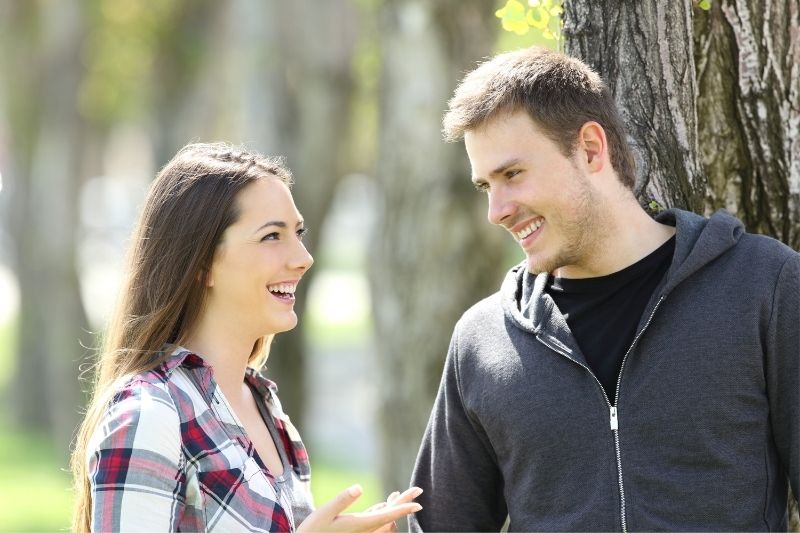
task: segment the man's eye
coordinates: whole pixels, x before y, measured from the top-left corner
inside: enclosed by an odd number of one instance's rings
[[[301,228],[297,230],[297,236],[301,241],[308,232],[308,229],[306,228]]]
[[[522,172],[521,171],[521,170],[516,169],[514,170],[509,170],[505,173],[505,177],[508,179],[512,178]]]
[[[274,240],[278,240],[279,238],[279,233],[277,232],[273,232],[264,236],[261,240],[263,243],[263,241]]]
[[[487,183],[477,183],[474,185],[476,190],[483,193],[487,193],[489,191],[489,187]]]

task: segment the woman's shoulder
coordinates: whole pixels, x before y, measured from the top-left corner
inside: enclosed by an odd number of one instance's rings
[[[123,402],[133,409],[168,410],[177,414],[183,419],[195,412],[207,408],[207,403],[203,393],[203,381],[210,381],[210,368],[205,365],[201,359],[185,350],[177,349],[153,368],[130,375],[122,379],[113,387],[114,393],[110,403],[112,407]]]

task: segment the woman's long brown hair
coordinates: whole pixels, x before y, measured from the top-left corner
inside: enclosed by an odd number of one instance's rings
[[[249,183],[262,178],[276,178],[291,186],[291,174],[279,159],[266,157],[224,144],[197,144],[186,145],[159,173],[149,192],[129,247],[125,274],[116,306],[105,333],[93,377],[92,398],[77,436],[71,461],[76,493],[72,527],[73,531],[91,530],[92,512],[90,486],[87,468],[87,447],[121,380],[152,369],[162,363],[171,353],[163,347],[182,344],[196,322],[205,301],[206,289],[203,279],[211,264],[222,234],[239,216],[236,200],[237,194]],[[264,337],[255,342],[249,364],[258,369],[265,363],[271,338]]]

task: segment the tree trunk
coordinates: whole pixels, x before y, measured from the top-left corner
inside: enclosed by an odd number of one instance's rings
[[[698,12],[695,23],[696,60],[699,84],[698,106],[700,151],[709,182],[706,198],[707,210],[725,207],[742,219],[749,230],[774,236],[796,249],[800,249],[800,66],[800,3],[796,0],[743,1],[715,0],[709,13]]]
[[[80,60],[85,30],[80,10],[76,4],[56,2],[27,15],[36,18],[39,39],[34,43],[37,59],[25,68],[36,68],[31,85],[7,85],[8,105],[22,96],[37,100],[36,105],[25,108],[30,113],[15,117],[31,135],[11,138],[16,148],[29,159],[18,162],[14,189],[18,197],[18,215],[14,238],[17,250],[16,270],[21,288],[20,331],[12,405],[18,422],[27,427],[50,431],[66,457],[71,436],[79,420],[84,401],[78,383],[78,365],[87,353],[81,345],[91,346],[86,316],[81,302],[75,257],[79,215],[78,211],[86,126],[76,110],[78,88],[82,70]]]
[[[350,106],[353,89],[352,60],[357,31],[353,6],[349,0],[328,0],[321,2],[310,0],[298,0],[291,2],[277,2],[275,8],[277,35],[284,49],[276,65],[280,81],[283,85],[283,100],[276,107],[278,121],[275,125],[278,139],[277,153],[285,154],[296,179],[292,194],[310,232],[304,242],[313,255],[317,248],[336,188],[349,165],[346,158],[350,127]],[[307,272],[299,288],[295,309],[300,319],[300,327],[276,337],[268,372],[281,386],[281,400],[302,432],[309,391],[307,385],[306,359],[307,346],[303,327],[307,292],[319,267]]]
[[[491,48],[493,41],[491,19],[494,5],[481,0],[428,2],[423,0],[400,0],[384,3],[381,35],[383,68],[380,95],[380,131],[377,175],[382,204],[377,206],[378,217],[370,261],[370,276],[376,337],[379,341],[380,418],[382,457],[382,480],[387,491],[406,488],[441,374],[449,338],[459,314],[481,298],[497,290],[502,277],[503,233],[485,222],[485,198],[471,189],[467,159],[462,146],[445,144],[441,137],[441,118],[455,81]]]
[[[644,205],[653,199],[665,207],[678,206],[702,212],[705,184],[698,157],[697,118],[695,104],[697,94],[691,34],[693,19],[691,1],[665,2],[661,1],[621,2],[614,0],[578,0],[565,3],[563,32],[566,38],[566,53],[581,59],[601,74],[614,96],[627,127],[637,166],[636,195]]]

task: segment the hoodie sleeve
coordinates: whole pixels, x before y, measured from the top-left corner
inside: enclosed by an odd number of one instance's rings
[[[451,342],[438,392],[417,459],[412,478],[412,484],[425,490],[417,500],[422,506],[422,510],[409,516],[410,531],[499,531],[507,515],[507,510],[503,494],[503,480],[488,440],[480,425],[468,415],[464,407],[458,375],[458,330]]]
[[[800,254],[795,253],[786,260],[779,275],[775,291],[767,341],[767,359],[766,372],[771,422],[773,434],[782,463],[787,474],[795,497],[800,496]]]

